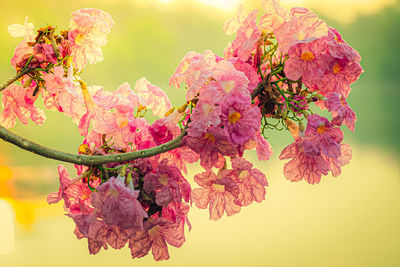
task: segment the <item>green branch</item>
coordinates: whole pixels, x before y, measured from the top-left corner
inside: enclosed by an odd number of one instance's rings
[[[157,155],[177,148],[181,146],[181,142],[186,133],[186,129],[184,129],[178,137],[164,144],[151,148],[133,152],[109,155],[101,156],[103,155],[96,155],[92,156],[77,154],[62,152],[36,143],[15,134],[0,126],[0,139],[13,144],[23,149],[44,157],[65,162],[73,163],[79,165],[94,166],[109,163],[119,163],[129,161],[140,158],[145,158]]]

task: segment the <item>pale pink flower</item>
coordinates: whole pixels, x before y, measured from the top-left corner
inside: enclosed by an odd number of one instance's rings
[[[308,123],[305,132],[306,139],[310,141],[320,149],[322,153],[329,157],[333,158],[337,158],[341,155],[340,148],[340,144],[343,139],[343,133],[340,128],[336,127],[325,118],[315,114],[307,117]]]
[[[58,203],[62,198],[64,201],[64,209],[68,212],[73,214],[84,213],[91,213],[93,210],[91,199],[92,192],[89,188],[87,184],[81,180],[73,182],[68,173],[68,172],[63,165],[59,165],[58,169],[60,185],[58,193],[52,193],[48,196],[47,200],[49,204]],[[91,186],[96,187],[100,183],[99,179],[94,181],[90,181]]]
[[[355,127],[356,116],[354,111],[349,107],[347,102],[345,98],[341,95],[336,93],[333,93],[329,95],[329,96],[325,103],[325,104],[328,109],[332,114],[333,118],[331,122],[336,125],[340,126],[344,123],[346,124],[348,128],[352,131],[354,131]]]
[[[291,13],[290,20],[283,23],[274,31],[277,40],[280,48],[283,53],[287,53],[292,45],[299,43],[308,43],[313,41],[321,37],[328,35],[328,27],[324,21],[318,18],[316,14],[305,8],[292,8]]]
[[[255,50],[257,43],[258,39],[260,38],[261,32],[258,27],[256,23],[257,15],[258,10],[253,10],[247,17],[243,22],[243,23],[237,31],[236,38],[232,43],[233,55],[237,55],[238,59],[244,62],[248,60],[251,56],[251,52]]]
[[[239,212],[241,207],[235,203],[235,201],[239,194],[239,188],[235,181],[229,176],[233,175],[228,171],[221,171],[217,177],[212,171],[208,171],[196,175],[194,179],[202,188],[197,188],[192,191],[192,199],[198,208],[203,209],[209,208],[210,220],[217,220],[221,218],[225,212],[230,216]]]
[[[352,157],[352,150],[349,144],[341,144],[341,155],[337,158],[330,158],[323,155],[329,166],[332,176],[336,177],[340,175],[341,173],[341,167],[345,165],[349,164]]]
[[[27,45],[27,42],[24,40],[17,45],[14,51],[13,57],[11,59],[11,64],[13,67],[13,68],[17,70],[18,66],[19,65],[21,61],[25,60],[25,64],[30,57],[33,53],[33,47]]]
[[[16,38],[21,37],[25,38],[24,39],[24,42],[33,42],[35,38],[34,28],[34,24],[32,23],[28,23],[28,17],[26,17],[23,25],[19,24],[13,24],[8,26],[8,32],[11,36]]]
[[[234,94],[244,94],[249,93],[248,84],[249,86],[249,81],[244,73],[240,71],[236,70],[235,66],[230,62],[225,60],[222,60],[216,64],[212,74],[212,79],[215,80],[221,90],[221,95],[226,96]],[[200,90],[200,95],[202,94],[203,90]]]
[[[254,140],[256,144],[256,152],[259,160],[269,160],[273,153],[273,150],[271,144],[262,136],[261,136],[260,132],[257,132],[254,138]]]
[[[133,190],[125,186],[124,182],[117,178],[113,177],[106,182],[97,187],[95,192],[92,195],[92,203],[95,209],[95,214],[104,220],[105,223],[109,225],[117,225],[125,229],[135,227],[142,229],[143,225],[143,219],[148,217],[146,213],[137,199],[140,191]]]
[[[236,17],[233,18],[226,21],[223,26],[223,30],[227,35],[231,35],[237,32],[237,31],[240,27],[247,16],[243,5],[240,5],[238,9]]]
[[[264,187],[269,185],[265,176],[262,172],[257,169],[253,168],[253,164],[252,164],[243,158],[231,158],[232,165],[232,169],[234,170],[235,183],[236,182],[239,188],[239,193],[237,199],[235,203],[241,206],[247,206],[253,202],[253,201],[260,202],[265,199],[266,192]]]
[[[180,88],[180,84],[182,84],[185,80],[185,73],[188,69],[191,63],[195,61],[199,61],[203,56],[203,54],[192,51],[189,51],[184,57],[179,64],[175,71],[171,76],[169,80],[169,85],[178,88]]]
[[[144,230],[135,232],[133,236],[130,239],[129,243],[129,247],[131,251],[132,258],[140,258],[148,254],[151,248],[153,256],[156,261],[165,260],[169,259],[169,255],[168,250],[167,243],[178,248],[181,247],[185,240],[183,231],[181,229],[179,223],[173,223],[168,220],[164,218],[159,217],[155,219],[151,218],[144,223]]]
[[[68,39],[70,42],[71,55],[73,56],[73,61],[76,68],[81,69],[88,63],[94,64],[103,60],[103,55],[101,47],[105,45],[107,41],[107,36],[114,24],[114,22],[109,14],[103,11],[96,9],[91,9],[87,8],[78,10],[72,13],[72,17],[69,24],[70,30],[68,33]]]
[[[169,99],[165,92],[160,88],[150,83],[147,79],[143,77],[136,82],[134,89],[142,99],[145,106],[150,109],[153,113],[153,115],[160,117],[164,117],[166,112],[171,109],[171,104]]]
[[[280,5],[279,0],[262,0],[262,4],[264,9],[265,15],[262,16],[260,20],[260,27],[264,30],[268,32],[273,32],[282,24],[290,19],[290,14],[288,10],[281,6]]]
[[[14,84],[9,86],[9,87],[2,91],[2,101],[3,109],[0,115],[0,123],[3,127],[7,128],[11,128],[15,126],[17,118],[24,124],[27,124],[30,119],[38,125],[42,125],[46,119],[44,111],[38,108],[32,103],[28,104],[25,99],[26,89]]]
[[[105,134],[111,132],[117,128],[116,120],[115,119],[115,115],[108,110],[113,106],[108,102],[109,98],[107,94],[103,92],[101,88],[95,87],[92,89],[87,88],[85,85],[81,85],[82,93],[86,104],[87,110],[86,114],[81,118],[78,127],[81,135],[85,136],[88,135],[90,123],[97,133]],[[88,90],[97,90],[93,98]]]
[[[241,61],[236,58],[232,58],[228,60],[233,63],[234,67],[239,71],[244,73],[246,76],[249,82],[247,89],[251,93],[257,86],[260,83],[261,79],[257,72],[253,67],[252,65]]]
[[[324,158],[321,154],[320,149],[313,144],[302,137],[299,137],[295,142],[284,148],[279,157],[280,160],[291,159],[284,167],[284,174],[286,178],[293,182],[297,182],[302,180],[306,180],[310,184],[315,184],[320,182],[322,175],[326,175],[330,169],[328,164]]]

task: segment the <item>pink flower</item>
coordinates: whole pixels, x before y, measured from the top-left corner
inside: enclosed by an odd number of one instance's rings
[[[149,128],[149,130],[153,138],[156,145],[160,145],[166,143],[176,137],[180,134],[180,128],[176,125],[170,122],[165,118],[163,118],[155,121]]]
[[[105,223],[109,225],[117,225],[125,229],[135,227],[142,229],[143,225],[143,219],[148,217],[146,213],[137,199],[139,192],[126,187],[123,181],[113,177],[109,180],[96,188],[96,192],[93,193],[92,198],[92,203],[95,209],[95,213],[106,222]]]
[[[248,60],[251,55],[251,51],[255,50],[257,42],[260,37],[261,33],[256,23],[257,15],[258,10],[253,10],[247,17],[243,22],[239,29],[237,30],[237,34],[235,39],[232,44],[233,54],[237,55],[238,59],[244,62]]]
[[[68,39],[70,42],[71,55],[73,56],[73,61],[76,68],[81,69],[88,63],[94,64],[103,60],[103,55],[101,47],[105,45],[107,41],[107,36],[114,24],[114,22],[109,14],[103,11],[96,9],[91,9],[87,8],[78,10],[72,13],[72,17],[70,21],[70,30],[68,33]]]
[[[308,116],[308,120],[307,127],[305,131],[305,135],[307,139],[320,149],[322,153],[329,157],[333,158],[337,158],[341,155],[340,148],[340,144],[343,139],[343,133],[340,128],[336,127],[325,118],[315,114]]]
[[[49,204],[58,203],[62,198],[64,201],[64,209],[68,212],[74,214],[82,213],[84,214],[91,213],[93,210],[91,199],[92,192],[89,188],[87,184],[82,181],[82,178],[78,181],[72,181],[67,171],[63,165],[59,165],[58,169],[60,184],[59,191],[56,193],[52,193],[48,196],[47,200]],[[99,180],[90,181],[91,186],[95,187],[99,184]]]
[[[130,239],[129,246],[131,250],[132,258],[139,258],[144,256],[148,254],[149,250],[152,249],[153,256],[156,261],[165,260],[169,259],[169,255],[168,250],[167,243],[173,246],[177,247],[181,247],[185,240],[183,231],[180,229],[179,224],[171,222],[164,218],[159,217],[155,219],[151,218],[144,223],[144,230],[136,232]]]
[[[235,182],[238,184],[239,190],[238,199],[234,202],[241,206],[247,206],[253,202],[253,201],[260,202],[265,199],[265,186],[269,186],[265,176],[262,172],[257,169],[253,168],[253,164],[252,164],[243,158],[231,158],[232,168],[234,171]]]
[[[155,193],[155,201],[157,205],[162,206],[166,206],[172,201],[181,202],[183,198],[187,203],[190,198],[191,188],[189,184],[180,172],[178,168],[172,165],[168,165],[168,159],[163,159],[158,165],[154,172],[146,174],[144,178],[143,177],[144,183],[143,188],[147,194]]]
[[[15,126],[17,117],[23,124],[27,124],[30,119],[38,125],[42,125],[46,119],[44,111],[36,107],[33,103],[29,104],[26,102],[25,97],[26,89],[17,85],[13,84],[1,92],[3,93],[2,100],[3,109],[0,115],[0,125],[6,128],[11,128]]]
[[[338,93],[342,95],[347,98],[351,90],[350,85],[351,84],[358,80],[363,70],[359,63],[355,61],[351,62],[345,59],[338,59],[332,58],[327,73],[323,77],[321,83],[319,87],[320,91],[319,93],[327,97],[331,93]]]
[[[310,184],[315,184],[320,182],[322,175],[326,175],[330,169],[328,164],[324,158],[321,154],[320,150],[313,144],[302,137],[299,137],[295,142],[284,148],[279,157],[280,160],[291,159],[284,167],[284,174],[286,178],[293,182],[297,182],[302,180],[306,180]]]
[[[235,203],[235,201],[239,194],[239,188],[235,181],[230,177],[231,173],[228,171],[220,171],[219,177],[210,171],[208,171],[196,175],[194,179],[201,187],[193,190],[192,195],[192,199],[198,208],[203,209],[209,208],[210,220],[217,220],[221,218],[225,211],[229,217],[230,216],[240,211],[240,206]]]
[[[246,76],[249,82],[247,89],[248,89],[250,93],[255,89],[261,80],[260,76],[258,75],[256,70],[253,67],[253,66],[245,62],[242,62],[236,58],[232,58],[228,60],[233,63],[234,67],[239,71],[244,73]]]
[[[324,21],[318,18],[318,16],[314,13],[305,8],[291,8],[291,15],[289,20],[281,24],[274,32],[280,48],[283,53],[287,53],[289,51],[290,47],[298,43],[308,43],[313,41],[328,34],[328,27]]]
[[[153,111],[153,115],[160,117],[164,117],[165,113],[171,108],[171,104],[169,98],[163,90],[147,81],[147,79],[143,77],[136,82],[134,89],[142,99],[145,106]]]
[[[243,5],[240,5],[238,9],[236,17],[228,20],[225,22],[223,26],[223,30],[227,35],[231,35],[237,32],[237,31],[240,27],[247,16]]]
[[[222,129],[218,127],[209,127],[206,132],[200,132],[195,129],[191,128],[191,123],[188,130],[188,134],[185,138],[185,144],[194,151],[200,155],[200,162],[201,166],[208,170],[219,165],[222,157],[223,156],[235,156],[239,153],[237,147],[232,144],[229,139],[229,135],[226,129]]]
[[[222,121],[229,133],[230,137],[232,143],[240,145],[244,144],[253,137],[260,127],[261,114],[259,108],[256,106],[251,106],[251,101],[249,95],[234,95],[227,99],[223,106],[222,113]]]
[[[216,56],[211,50],[207,50],[202,54],[198,54],[193,52],[189,52],[184,58],[179,65],[175,73],[170,77],[170,83],[177,87],[183,82],[188,86],[188,90],[186,96],[186,100],[189,101],[196,97],[200,89],[212,75],[213,69],[216,63]]]
[[[321,79],[327,68],[328,62],[326,56],[323,55],[323,52],[325,52],[325,48],[322,42],[315,41],[310,43],[299,43],[292,46],[289,50],[289,59],[286,61],[284,70],[286,77],[292,80],[296,81],[301,78],[307,87],[313,79]]]
[[[330,158],[323,155],[329,166],[331,172],[334,177],[340,176],[341,172],[341,167],[345,165],[349,164],[352,157],[352,150],[349,144],[341,144],[341,155],[337,158]]]
[[[328,36],[323,38],[326,42],[329,50],[329,54],[333,56],[335,58],[343,59],[344,58],[351,62],[354,61],[360,62],[361,58],[358,52],[345,42],[342,38],[339,32],[335,29],[331,27],[329,27],[329,29]]]
[[[352,132],[353,130],[354,132],[355,126],[356,116],[353,110],[349,107],[347,102],[345,98],[341,95],[336,93],[331,93],[333,94],[330,94],[325,104],[330,112],[332,112],[332,114],[333,118],[331,122],[336,125],[341,126],[344,122]]]

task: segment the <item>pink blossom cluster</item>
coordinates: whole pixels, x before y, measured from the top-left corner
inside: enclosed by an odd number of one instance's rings
[[[56,34],[54,27],[40,28],[35,36],[32,23],[10,26],[9,31],[13,36],[24,38],[15,50],[11,63],[17,72],[26,71],[20,80],[3,91],[0,124],[7,128],[13,127],[18,119],[25,125],[30,119],[40,126],[46,118],[44,111],[36,107],[35,103],[41,94],[45,108],[63,113],[73,120],[84,140],[78,149],[79,153],[91,156],[113,155],[117,157],[122,153],[158,148],[164,150],[152,157],[93,166],[76,166],[77,176],[72,180],[63,165],[59,166],[60,187],[58,192],[48,195],[49,204],[63,200],[65,211],[76,223],[75,234],[80,239],[87,238],[90,254],[96,254],[103,248],[121,249],[128,244],[133,258],[142,257],[152,251],[155,261],[169,259],[168,244],[179,248],[185,242],[185,225],[191,228],[188,218],[189,209],[193,202],[199,209],[208,209],[211,221],[220,219],[225,213],[229,216],[240,212],[241,208],[265,200],[267,181],[266,176],[244,157],[245,150],[255,150],[259,160],[268,160],[272,155],[272,147],[266,138],[271,129],[288,130],[295,141],[283,150],[278,158],[291,160],[284,165],[284,175],[291,181],[304,180],[311,184],[319,183],[323,174],[337,176],[351,158],[351,147],[343,142],[342,123],[354,132],[356,115],[347,103],[351,84],[358,79],[362,71],[359,53],[343,40],[337,30],[329,27],[310,10],[303,8],[284,9],[277,0],[262,0],[264,13],[258,21],[258,10],[246,14],[243,7],[239,8],[238,15],[224,24],[224,32],[236,35],[232,43],[228,44],[222,58],[209,50],[200,53],[191,51],[184,56],[169,80],[171,86],[186,89],[185,103],[179,107],[173,107],[165,92],[145,78],[139,79],[132,88],[126,81],[116,91],[108,91],[99,86],[88,86],[79,76],[87,64],[95,64],[103,59],[101,47],[107,43],[107,35],[115,23],[108,13],[95,9],[82,9],[72,13],[69,29]],[[197,162],[205,169],[193,177],[198,187],[193,189],[185,177],[188,165]],[[331,120],[313,113],[310,109],[313,104],[332,113]],[[168,149],[167,143],[184,135],[178,148]],[[144,116],[149,110],[154,118],[152,123]]]

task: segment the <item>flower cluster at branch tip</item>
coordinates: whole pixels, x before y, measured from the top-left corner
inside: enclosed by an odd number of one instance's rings
[[[108,13],[95,9],[83,9],[73,12],[68,29],[57,33],[55,27],[49,26],[34,31],[34,26],[26,20],[24,25],[10,25],[9,32],[12,36],[24,38],[16,48],[10,63],[18,73],[26,72],[16,83],[3,90],[0,124],[7,128],[13,127],[18,119],[25,125],[30,119],[40,126],[46,119],[45,112],[34,105],[40,95],[46,108],[63,113],[73,120],[84,140],[77,150],[80,154],[92,156],[114,155],[153,148],[159,146],[163,151],[154,156],[93,166],[76,165],[77,177],[72,179],[63,165],[58,168],[60,183],[59,192],[48,195],[48,203],[64,202],[64,209],[76,224],[75,233],[77,237],[87,239],[90,253],[95,255],[103,248],[119,249],[128,244],[133,258],[146,256],[151,249],[155,261],[169,259],[168,245],[179,247],[185,242],[185,225],[191,229],[187,214],[193,202],[199,209],[209,209],[210,220],[219,220],[225,213],[229,216],[240,212],[241,208],[265,199],[267,182],[266,176],[243,157],[245,150],[255,149],[259,160],[268,160],[272,155],[272,147],[266,139],[270,130],[288,130],[295,140],[281,152],[279,159],[289,159],[284,168],[284,175],[291,181],[304,180],[311,184],[319,183],[323,174],[337,176],[341,173],[341,167],[349,163],[352,155],[350,146],[343,143],[342,123],[354,132],[356,115],[347,103],[351,84],[355,82],[363,71],[359,63],[361,58],[357,51],[344,41],[336,29],[330,27],[313,12],[305,8],[284,9],[276,0],[262,0],[263,12],[259,21],[257,9],[247,14],[241,5],[236,17],[226,22],[223,28],[226,34],[237,34],[233,41],[227,45],[222,58],[211,51],[187,53],[169,79],[170,86],[186,88],[186,101],[181,107],[173,107],[164,91],[144,78],[137,81],[133,88],[125,81],[116,91],[106,91],[100,86],[89,86],[79,77],[86,65],[100,62],[103,58],[101,47],[105,45],[114,22]],[[194,180],[198,187],[193,189],[185,177],[188,164],[198,162],[205,170],[195,175]],[[311,110],[313,102],[322,110],[327,109],[332,115],[331,120],[316,114]],[[178,148],[169,149],[166,143],[179,137],[185,135]],[[144,116],[150,111],[156,119],[152,124]]]

